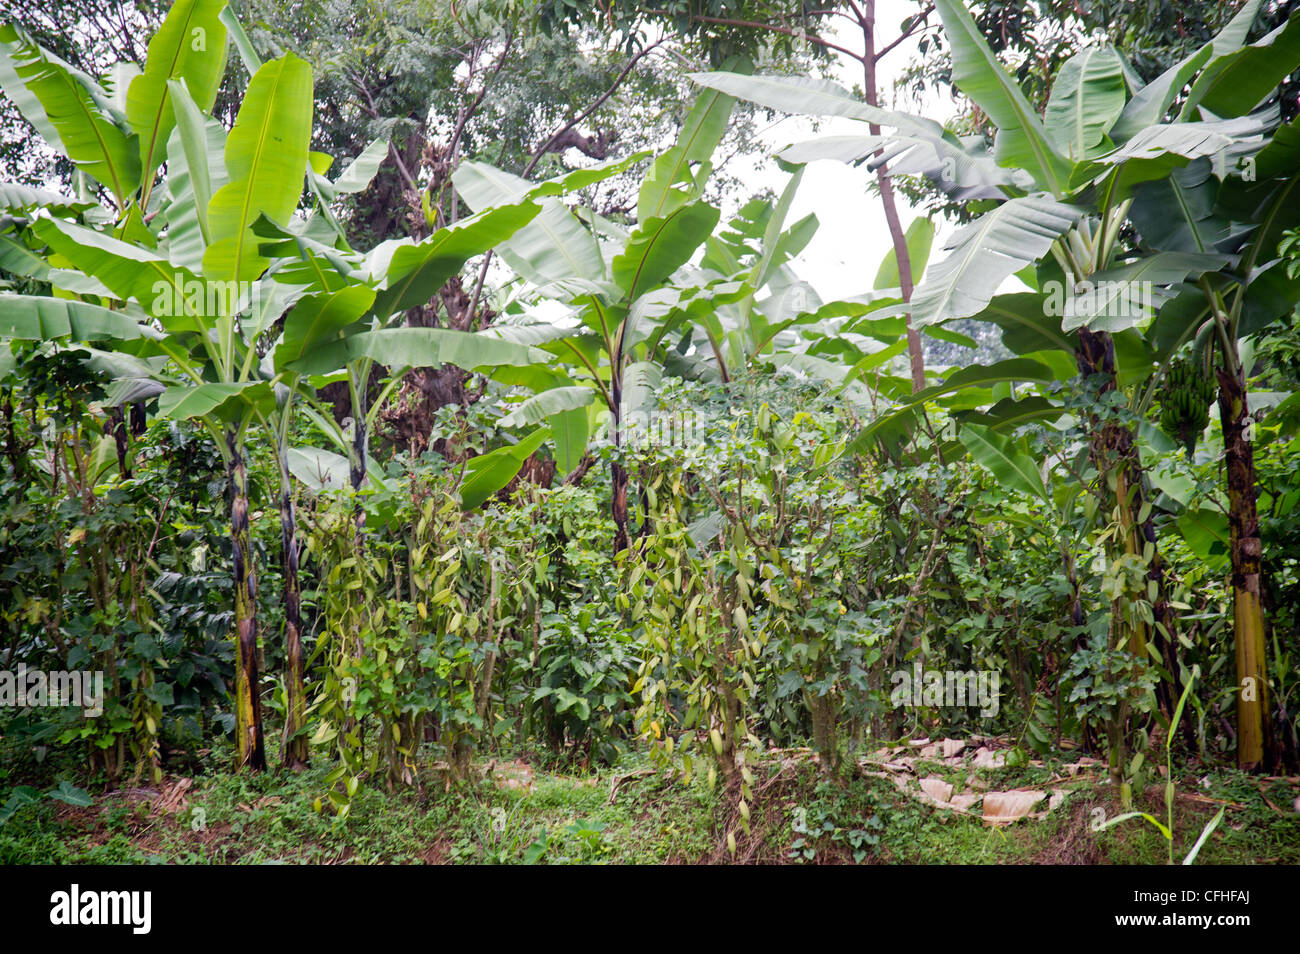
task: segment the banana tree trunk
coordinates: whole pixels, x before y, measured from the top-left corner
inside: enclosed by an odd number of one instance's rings
[[[286,662],[286,716],[284,730],[283,765],[296,770],[305,768],[309,761],[309,742],[304,732],[305,716],[304,662],[301,635],[301,589],[299,575],[299,547],[296,531],[296,517],[292,494],[292,485],[287,462],[287,447],[282,441],[279,457],[281,498],[280,502],[282,559],[284,579],[285,642]]]
[[[132,469],[126,421],[121,406],[111,408],[109,414],[121,476],[128,480],[132,478]]]
[[[1237,684],[1237,766],[1247,772],[1267,768],[1270,749],[1269,734],[1265,628],[1260,585],[1261,544],[1257,514],[1253,449],[1246,435],[1248,407],[1243,368],[1232,371],[1216,368],[1219,385],[1218,401],[1225,449],[1229,507],[1230,548],[1233,594],[1233,613]]]
[[[611,474],[612,494],[611,513],[615,526],[613,553],[617,554],[627,549],[629,540],[628,531],[628,475],[617,455],[621,448],[622,349],[613,356],[611,379],[611,426],[612,440],[615,450],[615,458],[611,463]]]
[[[226,435],[229,453],[228,472],[231,488],[231,525],[235,599],[236,648],[235,703],[237,746],[237,767],[260,771],[266,768],[262,722],[260,713],[258,646],[254,576],[253,572],[246,471],[242,438],[233,430]]]
[[[1171,679],[1160,681],[1156,687],[1157,699],[1166,716],[1171,717],[1176,706],[1181,678],[1176,649],[1176,617],[1169,602],[1164,565],[1161,557],[1152,512],[1146,506],[1146,489],[1142,465],[1131,429],[1114,422],[1106,422],[1092,431],[1092,456],[1100,474],[1114,473],[1113,500],[1119,512],[1123,533],[1119,551],[1143,556],[1147,565],[1146,577],[1152,592],[1152,613],[1155,625],[1149,629],[1139,624],[1129,629],[1128,648],[1135,655],[1146,657],[1148,637],[1153,642]],[[1080,329],[1076,357],[1080,372],[1086,375],[1103,374],[1107,379],[1101,393],[1115,390],[1116,370],[1113,339],[1108,333]],[[1191,720],[1183,720],[1184,730],[1190,742],[1195,742]]]
[[[1112,556],[1142,552],[1144,543],[1137,524],[1142,494],[1139,468],[1135,467],[1136,451],[1130,430],[1117,422],[1094,417],[1090,435],[1090,450],[1093,463],[1100,477],[1108,486],[1114,510],[1118,512],[1121,531],[1119,537],[1112,545]],[[1109,334],[1080,328],[1076,355],[1079,372],[1086,376],[1101,375],[1105,378],[1098,395],[1104,395],[1116,389],[1116,370],[1113,340]],[[1121,620],[1117,611],[1116,624],[1123,631],[1127,631],[1127,648],[1134,656],[1146,656],[1146,631],[1141,624],[1132,625]]]
[[[367,390],[369,382],[369,373],[360,386],[354,388],[352,396],[352,413],[354,425],[353,438],[349,453],[349,471],[350,483],[354,493],[360,491],[366,478],[366,463],[368,455],[367,400]],[[359,496],[355,503],[354,516],[358,546],[362,541],[364,531],[365,515]]]

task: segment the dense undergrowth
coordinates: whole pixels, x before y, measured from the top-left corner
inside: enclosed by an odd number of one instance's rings
[[[1246,44],[1261,4],[1250,1],[1213,42],[1138,92],[1118,49],[1088,46],[1058,69],[1041,118],[995,59],[962,3],[934,4],[955,56],[952,82],[975,97],[1002,151],[903,113],[880,114],[834,84],[726,70],[692,75],[699,91],[666,150],[614,156],[537,181],[467,159],[414,204],[401,238],[346,227],[390,150],[378,140],[337,175],[313,145],[313,66],[278,47],[264,64],[234,15],[187,0],[155,41],[188,86],[153,51],[123,110],[93,76],[71,72],[12,25],[0,26],[5,91],[37,127],[83,133],[66,97],[86,116],[76,200],[29,187],[0,187],[0,746],[0,856],[14,860],[347,861],[1295,861],[1300,625],[1299,224],[1288,196],[1300,173],[1300,140],[1276,93],[1293,69],[1282,43]],[[828,112],[906,131],[902,147],[960,159],[961,181],[927,166],[928,186],[967,205],[942,261],[927,265],[935,226],[919,219],[862,296],[825,303],[792,267],[818,223],[786,219],[808,163],[848,148],[822,139],[787,152],[781,195],[753,197],[724,219],[709,177],[740,97],[782,112],[806,107],[810,89]],[[990,828],[969,805],[1026,788],[1048,799],[1044,815]],[[991,742],[983,763],[905,754],[920,738]],[[616,180],[636,199],[615,221],[592,208],[590,187]],[[230,35],[243,71],[224,123],[214,114]],[[186,50],[175,24],[194,12],[222,43]],[[514,276],[485,289],[490,253]],[[1000,339],[995,359],[956,322]],[[1224,85],[1245,62],[1261,87]],[[1087,99],[1088,123],[1062,118]],[[1276,29],[1300,37],[1300,13]]]
[[[729,852],[725,832],[736,823],[734,807],[703,782],[665,776],[642,758],[626,758],[602,770],[560,765],[542,752],[475,762],[472,780],[449,785],[445,772],[426,771],[416,787],[363,792],[344,826],[312,810],[314,794],[325,781],[325,769],[236,776],[219,770],[192,776],[167,776],[157,785],[106,790],[86,806],[46,799],[21,809],[0,828],[0,863],[131,864],[344,864],[687,864],[733,862],[776,864],[1161,864],[1165,858],[1165,840],[1152,828],[1096,831],[1096,812],[1119,813],[1114,786],[1094,773],[1069,780],[1066,801],[1044,817],[991,828],[976,817],[934,808],[901,791],[892,781],[855,772],[828,781],[808,750],[791,750],[757,759],[751,831]],[[1219,807],[1228,805],[1227,818],[1202,849],[1198,861],[1209,864],[1295,864],[1300,861],[1300,823],[1290,805],[1298,786],[1223,770],[1179,777],[1174,850],[1181,858]],[[1002,789],[1031,789],[1061,778],[1066,760],[1056,759],[983,773],[985,781]],[[1135,800],[1141,810],[1163,813],[1161,787],[1155,786]],[[953,776],[950,767],[938,762],[919,766],[919,772]],[[37,771],[26,780],[45,785],[58,773]]]

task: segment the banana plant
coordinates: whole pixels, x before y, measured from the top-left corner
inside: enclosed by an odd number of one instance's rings
[[[719,230],[719,213],[700,198],[711,171],[711,156],[725,131],[734,99],[709,90],[692,106],[675,145],[655,159],[638,191],[637,226],[627,230],[582,207],[572,211],[556,200],[546,203],[540,216],[497,249],[508,264],[541,295],[569,306],[569,321],[499,322],[489,333],[532,344],[554,356],[551,368],[508,369],[496,378],[534,391],[502,420],[506,425],[546,424],[555,445],[558,470],[570,472],[583,456],[598,407],[609,413],[611,441],[620,449],[645,413],[662,372],[729,380],[736,369],[761,361],[851,387],[852,375],[822,354],[854,349],[858,375],[897,354],[906,319],[883,310],[899,302],[883,294],[878,301],[822,304],[810,287],[796,278],[788,263],[806,244],[818,224],[812,215],[786,228],[786,220],[803,172],[795,168],[777,201],[752,200]],[[528,182],[481,163],[464,163],[452,179],[471,209],[510,201],[530,188]],[[475,460],[462,496],[476,502],[505,484],[527,455],[505,448]],[[617,553],[628,544],[627,473],[618,457],[610,463]],[[702,332],[712,363],[692,352],[694,333]]]
[[[185,0],[176,4],[149,45],[145,69],[128,82],[130,67],[115,69],[112,92],[29,41],[14,25],[0,28],[0,84],[50,146],[69,158],[105,201],[94,218],[87,212],[82,223],[43,214],[31,225],[29,243],[44,246],[53,296],[5,296],[4,307],[22,337],[43,337],[42,317],[56,301],[60,310],[124,316],[140,325],[136,357],[166,357],[168,366],[140,363],[164,389],[158,398],[160,412],[176,419],[196,419],[209,431],[224,460],[232,488],[230,513],[235,585],[236,671],[234,697],[238,765],[260,770],[265,764],[258,686],[258,642],[243,435],[256,412],[274,398],[269,384],[258,375],[251,340],[238,315],[246,306],[248,283],[262,268],[249,226],[258,214],[287,221],[298,201],[311,125],[311,71],[304,62],[290,55],[267,64],[250,84],[221,154],[211,155],[205,134],[200,155],[169,147],[187,136],[181,125],[210,108],[225,68],[227,32],[219,17],[225,3]],[[200,261],[173,262],[168,255],[172,224],[195,222],[206,244]],[[186,171],[168,175],[171,201],[158,202],[157,169],[168,158]]]
[[[1155,329],[1174,341],[1194,330],[1192,353],[1198,374],[1215,383],[1223,443],[1237,675],[1238,766],[1248,771],[1269,767],[1276,758],[1271,739],[1265,618],[1260,593],[1261,546],[1256,501],[1257,493],[1251,437],[1254,421],[1246,385],[1248,369],[1242,344],[1300,305],[1300,286],[1288,276],[1277,249],[1285,231],[1300,222],[1296,200],[1300,187],[1300,131],[1294,122],[1272,129],[1249,149],[1198,160],[1163,180],[1142,185],[1136,191],[1130,216],[1143,243],[1164,257],[1227,253],[1227,264],[1186,289],[1183,311],[1196,321],[1179,327],[1178,312],[1162,313]],[[1300,17],[1294,17],[1271,34],[1235,53],[1210,79],[1198,78],[1192,85],[1182,114],[1235,117],[1271,94],[1278,79],[1300,63]]]
[[[622,442],[630,371],[645,352],[645,323],[639,320],[655,294],[696,252],[717,226],[720,212],[701,197],[711,170],[710,158],[725,131],[734,101],[726,95],[711,93],[702,96],[689,113],[676,145],[657,158],[639,189],[636,227],[628,232],[587,211],[588,226],[557,199],[546,200],[538,218],[497,248],[515,273],[571,309],[574,326],[498,328],[496,334],[531,340],[560,359],[564,369],[535,369],[527,376],[511,375],[511,383],[525,383],[537,393],[509,413],[508,423],[549,423],[561,469],[571,470],[584,453],[590,430],[589,406],[598,398],[610,414],[610,433],[617,455],[610,465],[613,488],[614,554],[628,547],[628,475],[617,452]],[[531,183],[482,163],[464,163],[452,179],[468,206],[479,210],[513,201],[531,188]],[[481,468],[492,467],[498,477],[510,468],[507,459],[480,463]]]
[[[288,485],[286,440],[294,393],[302,391],[305,375],[330,373],[359,360],[398,367],[448,361],[470,367],[537,361],[529,349],[460,332],[383,328],[381,317],[426,301],[445,277],[538,212],[530,201],[475,217],[420,243],[391,243],[362,258],[342,249],[324,200],[363,181],[374,157],[364,157],[332,183],[323,178],[324,159],[308,151],[312,120],[312,74],[307,64],[291,54],[261,64],[223,5],[177,2],[149,49],[150,62],[129,89],[157,75],[166,94],[153,111],[118,109],[109,92],[27,41],[12,27],[0,28],[0,82],[36,128],[52,130],[52,145],[71,158],[104,202],[92,207],[63,200],[31,211],[21,242],[8,245],[8,259],[52,286],[51,295],[4,295],[2,331],[12,337],[104,341],[128,364],[118,392],[158,397],[159,414],[206,428],[223,457],[230,481],[237,651],[235,697],[238,764],[260,770],[265,764],[259,693],[258,638],[248,519],[245,436],[251,425],[271,432],[279,459],[286,562],[296,553]],[[252,76],[230,133],[207,113],[225,62],[228,27]],[[301,715],[301,644],[287,631],[291,723]],[[303,223],[294,216],[304,189],[317,198],[317,213]],[[139,175],[141,149],[168,174]],[[289,724],[286,739],[297,739],[302,725]],[[297,746],[285,752],[290,763],[302,760]],[[197,44],[204,57],[188,55]]]
[[[829,137],[790,147],[781,156],[802,163],[818,157],[879,163],[871,154],[883,148],[893,170],[925,174],[948,193],[992,200],[996,205],[948,239],[948,256],[930,268],[911,301],[912,322],[919,327],[972,316],[996,321],[1026,339],[1071,351],[1080,374],[1099,376],[1103,394],[1118,387],[1117,349],[1135,356],[1139,379],[1149,379],[1156,357],[1167,363],[1177,348],[1141,350],[1157,303],[1164,324],[1179,323],[1173,342],[1194,336],[1205,308],[1188,307],[1186,287],[1223,284],[1214,277],[1240,273],[1240,222],[1220,221],[1213,241],[1152,243],[1142,229],[1144,197],[1150,196],[1151,220],[1185,239],[1184,217],[1164,213],[1191,193],[1177,183],[1213,161],[1221,182],[1225,166],[1259,155],[1277,119],[1275,109],[1254,111],[1296,65],[1300,28],[1294,19],[1253,45],[1245,44],[1261,3],[1250,0],[1213,40],[1145,86],[1109,46],[1089,47],[1070,59],[1059,72],[1044,116],[1039,115],[988,47],[967,10],[955,0],[938,0],[937,7],[953,52],[953,82],[986,113],[997,130],[991,155],[921,118],[867,106],[830,84],[714,73],[695,76],[699,83],[779,109],[846,116],[894,129],[880,136]],[[1162,590],[1163,576],[1132,431],[1112,420],[1094,429],[1093,460],[1121,514],[1112,556],[1150,553],[1147,578]],[[1143,655],[1151,632],[1171,651],[1173,617],[1162,592],[1155,601],[1153,625],[1121,626],[1121,640]],[[1005,366],[1008,373],[1062,363],[1040,348]],[[1035,291],[1021,298],[997,294],[1004,282],[1017,273],[1028,277]],[[1161,299],[1117,309],[1114,296],[1139,286]],[[1249,652],[1238,675],[1261,686],[1263,670]],[[1246,620],[1238,626],[1238,640],[1252,643],[1259,627]],[[911,412],[936,393],[932,388],[902,403]],[[1129,399],[1137,411],[1150,396],[1150,389]],[[1144,241],[1134,245],[1125,234],[1134,227]],[[1251,764],[1255,755],[1238,753],[1241,764]],[[1249,723],[1257,714],[1238,712]],[[944,381],[956,384],[965,371]]]

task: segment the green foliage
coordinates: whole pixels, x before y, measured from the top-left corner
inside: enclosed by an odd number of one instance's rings
[[[535,126],[577,111],[529,93],[547,50],[586,64],[591,53],[568,12],[518,20],[521,61],[507,60],[517,35],[406,4],[364,16],[320,74],[273,38],[310,36],[332,5],[302,4],[245,32],[236,17],[203,0],[177,3],[150,44],[144,70],[79,71],[11,25],[0,28],[0,81],[16,108],[77,168],[77,199],[17,185],[0,186],[4,402],[0,409],[0,664],[104,673],[103,713],[36,705],[3,715],[3,741],[25,752],[0,818],[50,819],[40,793],[83,809],[91,796],[62,775],[65,762],[110,785],[225,755],[231,732],[243,763],[259,710],[284,734],[286,764],[318,763],[286,787],[296,801],[278,820],[259,800],[281,782],[217,780],[211,805],[223,824],[352,842],[399,789],[456,791],[467,807],[446,850],[459,861],[594,862],[646,856],[616,798],[663,798],[693,817],[679,851],[699,857],[698,830],[729,857],[752,858],[775,838],[780,858],[908,857],[907,835],[936,840],[935,827],[861,778],[861,755],[883,740],[954,733],[1011,736],[1011,773],[1072,744],[1107,755],[1123,808],[1143,804],[1151,737],[1164,732],[1167,856],[1173,857],[1174,748],[1209,764],[1226,755],[1237,698],[1243,534],[1258,505],[1262,566],[1255,571],[1273,626],[1263,667],[1276,760],[1294,759],[1300,517],[1293,225],[1297,135],[1268,100],[1294,60],[1295,18],[1248,44],[1259,3],[1190,45],[1140,88],[1125,43],[1071,49],[1047,85],[1032,66],[1011,73],[986,41],[991,4],[938,3],[954,82],[998,129],[993,149],[931,121],[868,105],[824,80],[748,75],[742,61],[696,78],[705,89],[617,211],[593,200],[596,185],[625,191],[645,153],[619,153],[576,171],[532,151]],[[787,222],[805,171],[794,165],[779,195],[745,201],[723,222],[712,158],[735,124],[734,95],[774,108],[848,117],[893,131],[803,144],[782,154],[790,162],[829,156],[931,174],[976,217],[927,265],[934,228],[922,220],[907,235],[917,295],[905,303],[897,262],[885,260],[867,296],[824,304],[793,268],[817,221]],[[908,318],[938,342],[971,349],[960,319],[1001,335],[1006,361],[938,368],[924,389],[900,374]],[[536,817],[492,773],[520,752],[563,767],[639,766],[594,795],[545,782]],[[994,700],[898,696],[889,687],[918,671],[999,676]],[[769,789],[808,746],[820,784],[787,824]],[[422,120],[390,120],[430,101],[459,104],[461,145],[420,147]],[[457,158],[486,151],[492,116],[502,120],[497,164]],[[394,192],[386,157],[406,158],[417,177]],[[482,97],[457,73],[468,35]],[[127,840],[86,850],[97,861],[132,858]],[[1134,282],[1151,286],[1137,310],[1112,313]],[[1187,855],[1213,857],[1218,815]],[[339,104],[358,92],[372,96],[365,123]],[[626,25],[654,15],[614,3],[608,17]],[[1241,386],[1211,422],[1215,384]],[[323,141],[358,159],[334,175]],[[190,20],[208,31],[210,50],[185,45]],[[395,223],[381,196],[410,204],[409,222]],[[213,282],[247,282],[209,308]],[[228,32],[247,75],[226,69]],[[489,252],[515,274],[497,289]],[[609,80],[602,60],[574,88]],[[690,16],[676,29],[709,44]],[[998,293],[1014,274],[1030,291]],[[1219,487],[1220,456],[1236,482]]]

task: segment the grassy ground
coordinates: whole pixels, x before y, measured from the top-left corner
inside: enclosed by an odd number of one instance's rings
[[[487,779],[448,787],[446,780],[430,773],[417,788],[394,792],[364,788],[343,825],[312,807],[324,788],[324,770],[235,775],[218,770],[165,778],[161,785],[98,792],[91,786],[92,805],[73,805],[46,797],[17,810],[0,828],[0,863],[727,863],[973,863],[1164,864],[1168,856],[1165,840],[1155,827],[1138,818],[1098,833],[1091,824],[1101,813],[1113,818],[1120,809],[1105,776],[1083,774],[1061,783],[1063,762],[987,770],[978,781],[998,789],[1064,787],[1069,794],[1047,817],[992,828],[977,818],[924,804],[885,777],[860,774],[835,782],[825,780],[805,752],[766,757],[756,767],[749,833],[741,827],[734,800],[698,781],[686,785],[633,758],[601,771],[564,770],[530,756],[494,761]],[[1292,808],[1300,789],[1295,780],[1261,780],[1225,771],[1179,777],[1174,824],[1174,860],[1180,860],[1222,804],[1226,817],[1202,849],[1197,863],[1300,864],[1300,814]],[[916,774],[947,777],[960,790],[974,776],[940,760],[916,765]],[[1164,821],[1163,784],[1140,796],[1137,807]],[[0,786],[0,804],[20,780],[11,766]],[[734,856],[727,846],[727,832],[737,835]],[[32,782],[53,783],[53,771]]]

